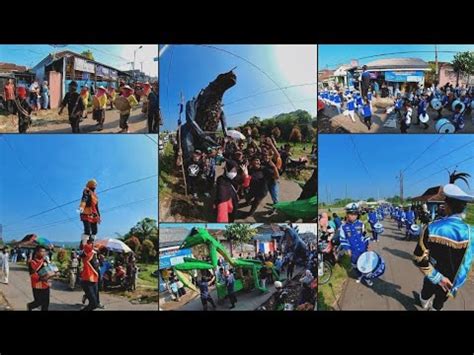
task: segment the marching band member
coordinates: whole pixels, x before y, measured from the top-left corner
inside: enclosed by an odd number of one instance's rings
[[[364,120],[365,125],[367,126],[369,131],[370,131],[372,123],[371,119],[372,115],[372,112],[371,107],[369,102],[366,98],[364,103],[362,109]]]
[[[27,96],[27,92],[25,87],[18,87],[17,92],[17,97],[19,98],[14,101],[16,103],[17,109],[18,121],[18,125],[19,133],[26,133],[32,122],[31,117],[32,108],[31,107],[26,100]]]
[[[105,113],[107,106],[107,91],[105,87],[99,86],[93,100],[93,119],[97,121],[97,131],[103,131],[103,126],[105,119]]]
[[[355,121],[355,103],[354,99],[353,99],[351,94],[350,93],[347,97],[347,108],[348,114],[351,118],[354,123]]]
[[[341,102],[342,102],[340,94],[336,91],[333,98],[334,102],[334,106],[335,106],[338,112],[338,114],[341,114]]]
[[[405,104],[405,108],[406,110],[405,114],[401,120],[400,123],[400,129],[401,133],[407,133],[407,131],[409,128],[411,124],[412,114],[413,112],[411,103],[407,101]]]
[[[415,214],[411,207],[408,207],[405,213],[405,229],[406,227],[405,235],[405,239],[408,240],[410,239],[410,230],[411,226],[415,223]]]
[[[425,93],[420,101],[419,101],[417,110],[418,118],[418,123],[417,121],[416,125],[419,125],[421,122],[426,130],[427,129],[429,128],[429,125],[426,123],[420,121],[420,116],[423,115],[427,114],[427,109],[429,104],[428,102],[428,98],[426,94]]]
[[[464,129],[465,123],[464,115],[464,111],[462,111],[462,106],[460,103],[455,106],[455,111],[451,119],[451,120],[455,127],[455,132],[457,132]]]
[[[364,223],[359,220],[359,209],[357,203],[350,203],[345,208],[347,216],[347,220],[341,227],[339,231],[340,244],[342,249],[348,252],[353,268],[357,274],[357,283],[364,281],[368,286],[372,286],[373,284],[371,280],[364,277],[357,268],[357,261],[360,255],[368,250],[369,238],[365,237],[366,233]]]
[[[441,310],[450,296],[454,297],[465,282],[469,273],[474,253],[474,229],[464,221],[467,202],[474,202],[474,196],[468,194],[455,184],[458,179],[467,182],[467,178],[471,175],[464,173],[458,173],[454,171],[450,176],[449,183],[443,187],[445,199],[446,216],[429,224],[422,232],[414,253],[414,261],[425,276],[420,296],[420,303],[424,309]]]
[[[397,222],[398,222],[398,228],[400,231],[402,227],[405,219],[405,213],[403,209],[403,206],[399,206]]]
[[[377,214],[374,210],[375,209],[371,208],[368,214],[368,220],[371,227],[372,235],[372,239],[373,241],[378,242],[378,233],[375,231],[374,226],[378,221]]]

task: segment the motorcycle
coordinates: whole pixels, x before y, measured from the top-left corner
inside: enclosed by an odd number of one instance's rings
[[[111,268],[104,273],[102,282],[104,290],[108,290],[112,288],[118,288],[123,290],[127,290],[128,286],[126,274],[124,269],[121,265],[114,268]]]
[[[332,254],[331,246],[330,242],[323,241],[319,241],[317,247],[318,259],[317,257],[318,263],[318,284],[321,285],[328,283],[332,276],[332,271],[333,265],[328,261],[328,256]]]

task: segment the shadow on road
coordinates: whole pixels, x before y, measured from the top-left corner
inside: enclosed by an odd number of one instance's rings
[[[412,255],[409,253],[401,250],[384,247],[382,250],[386,251],[400,258],[412,261]]]
[[[386,281],[382,279],[376,279],[372,288],[376,294],[397,300],[406,310],[414,311],[418,309],[415,306],[415,299],[404,294],[399,291],[401,287],[392,283]]]

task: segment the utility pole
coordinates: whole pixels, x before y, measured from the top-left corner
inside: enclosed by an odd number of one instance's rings
[[[347,201],[348,196],[347,183],[345,186],[345,198]]]
[[[403,196],[404,193],[403,188],[403,172],[404,171],[400,170],[400,178],[399,176],[400,184],[400,195],[401,203],[403,204],[404,197]]]
[[[329,196],[328,187],[326,184],[326,195],[327,199],[326,197],[327,201],[328,206],[329,204]]]
[[[438,84],[439,82],[439,71],[438,54],[438,48],[436,44],[435,46],[435,80]]]

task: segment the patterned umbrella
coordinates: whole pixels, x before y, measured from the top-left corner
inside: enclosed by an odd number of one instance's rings
[[[126,253],[131,253],[132,251],[125,243],[117,239],[111,238],[108,239],[100,240],[95,243],[96,246],[100,248],[104,248],[115,252]]]

